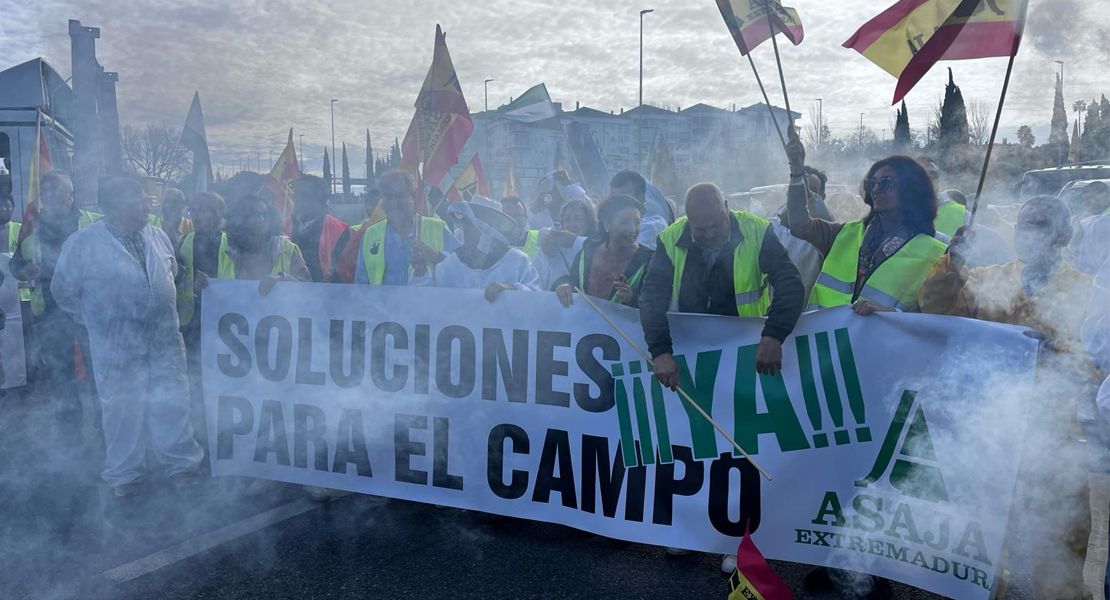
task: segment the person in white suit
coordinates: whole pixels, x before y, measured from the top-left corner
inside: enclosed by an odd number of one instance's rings
[[[94,374],[101,405],[106,454],[103,478],[120,497],[140,492],[147,452],[166,469],[166,475],[175,486],[196,482],[203,453],[194,438],[189,416],[189,392],[183,341],[179,331],[174,280],[177,266],[172,243],[164,232],[148,223],[149,203],[138,180],[117,177],[106,186],[99,198],[107,217],[73,234],[62,247],[50,288],[60,308],[88,328]]]

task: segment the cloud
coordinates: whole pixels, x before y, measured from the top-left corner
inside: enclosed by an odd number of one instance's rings
[[[402,137],[412,114],[413,102],[430,62],[435,24],[441,24],[471,110],[483,108],[483,80],[488,78],[491,109],[542,80],[556,101],[614,111],[635,106],[638,97],[639,5],[595,0],[566,0],[557,4],[535,0],[408,1],[398,0],[307,2],[291,0],[247,0],[231,3],[209,0],[45,0],[34,3],[9,3],[0,22],[0,46],[11,65],[42,55],[64,74],[69,67],[68,17],[101,29],[97,55],[105,68],[120,72],[118,92],[123,123],[165,122],[180,127],[194,90],[200,90],[216,167],[240,158],[280,152],[290,126],[304,138],[308,169],[319,170],[324,146],[330,146],[330,98],[336,98],[335,143],[346,140],[352,156],[361,156],[367,127],[380,150]],[[856,53],[839,46],[863,22],[885,9],[892,0],[860,0],[853,3],[792,0],[806,26],[806,39],[800,46],[780,45],[792,108],[802,113],[819,98],[835,135],[855,132],[862,112],[865,124],[878,132],[891,125],[894,79]],[[726,107],[763,101],[747,63],[736,51],[712,1],[654,0],[644,20],[644,101],[683,108],[700,102]],[[1067,60],[1067,103],[1109,91],[1105,75],[1110,15],[1078,0],[1032,0],[1027,43],[1019,55],[1002,125],[1004,133],[1022,124],[1037,126],[1050,120],[1056,59]],[[1005,58],[951,63],[965,96],[996,104],[1005,67]],[[947,71],[937,67],[908,96],[912,127],[921,129],[943,89]],[[772,50],[768,44],[753,54],[773,103],[783,104]]]

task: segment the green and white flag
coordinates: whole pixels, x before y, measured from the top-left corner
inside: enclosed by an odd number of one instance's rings
[[[504,118],[526,123],[530,123],[556,117],[555,107],[551,100],[545,85],[541,83],[531,88],[508,104],[499,108],[497,112]]]

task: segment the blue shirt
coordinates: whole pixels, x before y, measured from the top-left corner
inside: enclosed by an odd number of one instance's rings
[[[382,285],[408,285],[409,271],[412,248],[415,237],[415,230],[417,219],[413,219],[413,227],[405,238],[401,238],[394,227],[387,225],[384,243],[385,257],[385,268]],[[461,245],[448,229],[444,228],[443,250],[442,255],[451,254]],[[369,284],[362,252],[358,253],[358,262],[355,274],[355,283],[362,284]]]

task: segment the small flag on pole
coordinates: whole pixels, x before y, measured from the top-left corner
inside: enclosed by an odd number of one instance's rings
[[[32,234],[37,223],[38,214],[42,206],[41,195],[41,175],[53,169],[52,163],[42,128],[42,113],[36,110],[36,133],[31,162],[28,172],[27,187],[28,187],[27,202],[24,212],[21,227],[17,239],[17,248],[28,237]]]
[[[262,195],[270,197],[271,201],[282,215],[286,231],[290,231],[294,200],[293,195],[293,183],[302,176],[293,143],[292,127],[288,134],[287,144],[275,163],[270,173],[264,178],[262,186]]]
[[[727,600],[793,600],[793,592],[785,582],[770,567],[747,533],[746,532],[738,548],[736,568],[729,580],[730,592]]]
[[[929,70],[939,60],[960,60],[991,57],[1007,57],[1016,54],[1024,28],[1027,0],[900,0],[895,4],[863,25],[843,46],[853,49],[898,79],[892,104],[900,101]]]
[[[181,144],[193,154],[192,174],[195,182],[194,193],[206,191],[213,178],[209,150],[206,137],[205,125],[199,98],[199,91],[196,91],[181,135]]]
[[[782,6],[778,0],[762,0],[758,2],[750,0],[717,0],[718,7],[741,54],[746,56],[749,52],[771,37],[771,27],[767,22],[769,18],[776,34],[782,33],[796,46],[803,41],[804,31],[799,15],[795,9]]]
[[[478,154],[476,153],[471,160],[455,179],[451,186],[444,195],[450,204],[469,200],[478,195],[485,196],[489,195],[484,174]]]

